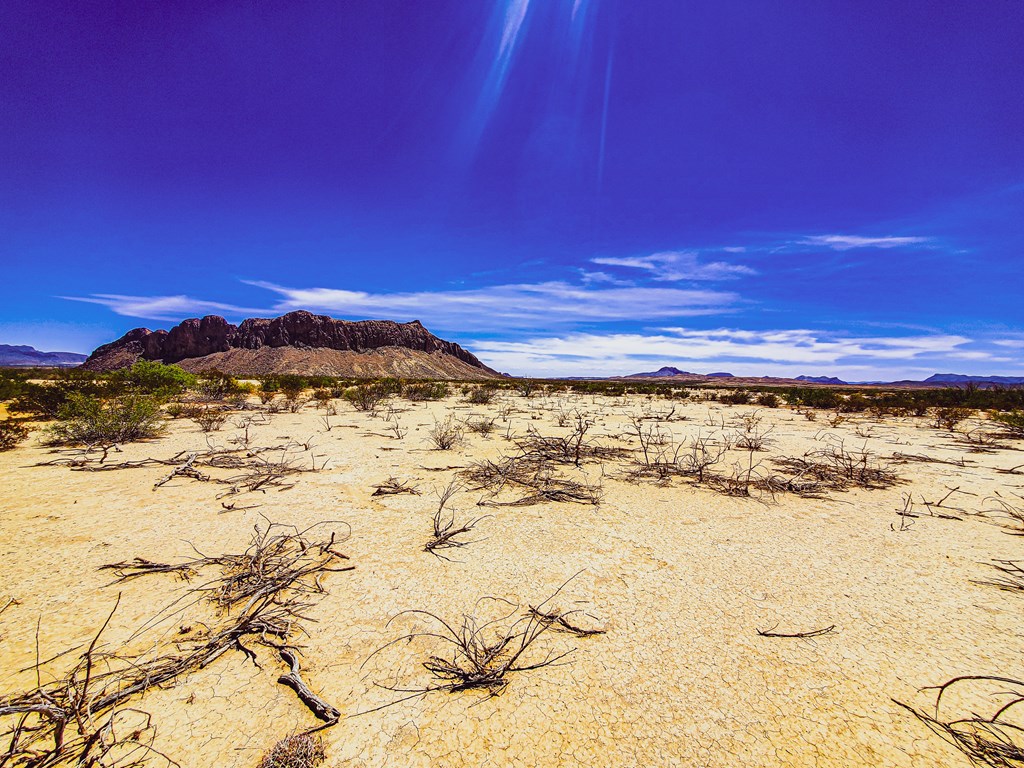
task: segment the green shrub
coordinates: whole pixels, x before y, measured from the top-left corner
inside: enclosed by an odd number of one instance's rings
[[[8,370],[0,370],[0,401],[9,401],[21,395],[24,390],[27,377],[25,373]]]
[[[343,396],[345,400],[351,403],[357,410],[367,412],[373,412],[385,398],[386,394],[383,389],[375,383],[371,384],[361,384],[346,391]]]
[[[106,399],[74,392],[59,410],[59,421],[49,429],[50,443],[61,445],[70,444],[119,443],[135,441],[158,435],[163,429],[159,398],[147,395],[128,394]]]
[[[467,402],[474,404],[482,405],[489,404],[497,392],[497,387],[490,385],[484,385],[473,388],[467,395]]]
[[[198,374],[197,389],[202,396],[212,400],[221,400],[229,395],[243,392],[244,390],[235,378],[216,369],[211,369]]]
[[[780,398],[774,392],[762,392],[757,395],[756,402],[758,405],[770,408],[777,408],[780,404]]]
[[[13,449],[19,442],[27,437],[28,433],[28,429],[18,420],[8,419],[4,421],[0,421],[0,451],[7,451]]]
[[[749,404],[751,400],[751,393],[744,390],[736,390],[729,392],[723,393],[718,397],[719,401],[723,403],[736,405],[741,404]]]
[[[406,385],[402,391],[402,396],[411,401],[429,401],[442,399],[448,396],[449,392],[449,387],[447,383],[438,381],[436,382],[425,382]]]
[[[155,361],[139,360],[130,367],[113,372],[109,377],[109,391],[115,393],[127,390],[133,390],[167,399],[182,393],[187,389],[196,385],[196,377],[175,365],[165,365]]]

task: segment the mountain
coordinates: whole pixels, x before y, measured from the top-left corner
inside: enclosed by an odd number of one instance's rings
[[[236,377],[287,373],[372,378],[387,376],[414,378],[465,379],[496,378],[500,375],[457,344],[437,338],[416,321],[402,323],[375,320],[351,322],[297,310],[276,318],[250,318],[235,326],[217,315],[188,319],[167,331],[136,328],[116,341],[97,348],[83,365],[86,369],[103,371],[126,367],[141,359],[177,364],[192,373],[215,368]]]
[[[844,385],[848,383],[836,377],[812,376],[801,375],[796,377],[796,380],[810,383],[834,385]]]
[[[979,376],[955,374],[941,374],[937,373],[924,380],[924,384],[952,384],[983,383],[1003,385],[1017,385],[1024,384],[1024,377],[994,376]]]
[[[86,361],[86,355],[68,352],[44,352],[27,345],[14,345],[0,344],[0,366],[23,367],[50,367],[54,366],[65,367],[76,366]]]
[[[665,366],[654,372],[646,372],[631,374],[626,378],[643,378],[660,377],[683,376],[697,376],[700,374],[695,374],[681,370],[675,367]]]
[[[720,372],[707,374],[700,374],[684,371],[674,367],[669,366],[665,366],[656,371],[637,373],[621,377],[626,379],[639,378],[660,378],[679,377],[686,380],[699,381],[709,378],[731,378],[733,374]]]

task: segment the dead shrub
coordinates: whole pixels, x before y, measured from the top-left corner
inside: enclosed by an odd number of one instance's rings
[[[435,421],[433,428],[428,433],[428,438],[433,445],[435,450],[450,450],[462,443],[464,439],[464,433],[462,428],[450,414],[442,422]]]
[[[257,768],[314,768],[322,763],[326,757],[324,746],[321,737],[306,733],[302,733],[287,737],[276,743],[269,752],[264,755]]]

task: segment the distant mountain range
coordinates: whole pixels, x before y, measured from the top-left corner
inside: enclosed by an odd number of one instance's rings
[[[80,365],[87,359],[87,355],[68,352],[44,352],[27,345],[14,345],[0,344],[0,366],[15,367],[50,367],[54,366],[67,367]]]
[[[793,378],[765,377],[736,377],[731,374],[720,372],[701,374],[681,370],[671,366],[665,366],[656,371],[638,373],[620,377],[612,377],[629,379],[642,378],[672,379],[689,382],[705,382],[716,379],[732,379],[734,384],[794,385],[805,384],[814,384],[830,386],[857,385],[932,386],[956,386],[970,384],[997,386],[1009,386],[1024,385],[1024,376],[981,376],[945,373],[941,374],[937,373],[923,380],[876,381],[848,382],[835,377],[801,375]]]

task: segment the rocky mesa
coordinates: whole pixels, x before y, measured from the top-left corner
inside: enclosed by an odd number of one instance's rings
[[[250,318],[237,326],[216,315],[185,320],[168,331],[139,328],[129,331],[121,339],[97,348],[82,365],[85,369],[104,371],[129,366],[141,359],[179,365],[192,373],[215,368],[231,375],[244,377],[286,373],[370,378],[385,376],[449,379],[495,378],[500,375],[458,344],[435,337],[418,321],[403,323],[382,320],[346,321],[296,310],[276,318]]]

